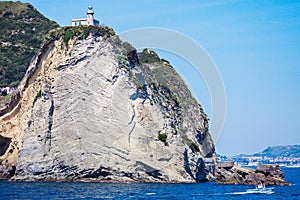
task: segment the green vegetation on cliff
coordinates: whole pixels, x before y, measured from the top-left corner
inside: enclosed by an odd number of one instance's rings
[[[158,135],[158,139],[163,142],[164,142],[165,145],[167,145],[167,134],[165,133],[159,133]]]
[[[50,40],[62,38],[67,48],[71,39],[75,38],[79,40],[86,39],[90,34],[94,36],[100,36],[104,38],[105,39],[115,35],[115,33],[113,29],[106,26],[81,26],[77,27],[73,26],[65,26],[65,27],[54,29],[56,30],[51,30],[45,37],[46,40]]]
[[[48,19],[40,13],[31,5],[27,3],[3,1],[5,2],[0,2],[0,22],[1,26],[0,31],[0,87],[9,85],[16,86],[23,77],[31,60],[39,49],[43,41],[46,34],[51,30],[60,26],[57,23]]]

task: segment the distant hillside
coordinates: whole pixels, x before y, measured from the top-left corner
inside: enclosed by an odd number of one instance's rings
[[[60,26],[57,23],[46,18],[31,5],[27,3],[15,2],[10,2],[0,2],[0,22],[1,26],[0,31],[0,86],[13,85],[17,85],[24,75],[29,63],[42,44],[44,36],[51,30]]]
[[[281,157],[279,156],[288,157],[300,157],[300,145],[290,145],[286,146],[274,146],[266,148],[266,149],[259,153],[253,155],[256,156],[260,156],[277,157]]]
[[[217,154],[219,163],[220,162],[225,161],[232,161],[237,162],[243,165],[247,165],[268,164],[279,164],[289,166],[296,165],[300,165],[300,145],[287,145],[285,146],[273,146],[269,147],[262,151],[258,153],[252,154],[240,154],[229,158],[229,157],[218,155]]]

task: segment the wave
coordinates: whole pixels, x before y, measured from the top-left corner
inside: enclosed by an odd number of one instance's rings
[[[156,193],[146,193],[145,195],[149,196],[152,195],[156,195]]]
[[[257,193],[249,192],[245,191],[247,192],[239,192],[225,193],[227,195],[238,195],[253,194],[271,194],[276,193],[271,191],[267,193]]]

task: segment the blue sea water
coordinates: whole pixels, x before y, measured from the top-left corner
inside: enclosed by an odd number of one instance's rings
[[[300,168],[284,168],[283,170],[287,181],[291,182],[293,186],[275,186],[275,192],[272,194],[250,194],[242,193],[249,189],[253,188],[253,186],[239,185],[218,185],[212,182],[195,184],[169,184],[147,183],[55,183],[53,182],[49,183],[17,182],[0,181],[0,199],[170,199],[180,199],[184,200],[193,199],[254,199],[291,199],[300,200]]]

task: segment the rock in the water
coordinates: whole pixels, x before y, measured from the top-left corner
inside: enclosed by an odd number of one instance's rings
[[[1,135],[11,138],[11,142],[1,158],[5,157],[10,166],[17,167],[13,180],[40,180],[44,181],[63,180],[85,180],[100,181],[104,180],[121,181],[146,181],[181,182],[204,181],[212,177],[215,161],[214,144],[208,132],[208,118],[191,94],[187,87],[169,63],[161,60],[152,51],[148,50],[138,54],[128,44],[124,45],[117,37],[113,37],[112,30],[104,27],[81,27],[85,30],[80,33],[80,28],[64,28],[63,32],[45,46],[32,62],[19,88],[13,101],[0,114],[0,127]],[[63,34],[79,34],[68,41],[64,41]],[[84,36],[87,29],[91,29],[92,34]],[[9,154],[10,149],[14,149],[14,154]]]
[[[260,183],[264,183],[266,185],[289,185],[289,183],[284,180],[284,177],[282,171],[279,167],[279,165],[259,165],[256,169],[244,168],[240,167],[237,163],[231,162],[225,162],[218,165],[217,165],[215,177],[218,184],[241,184],[256,185]]]

